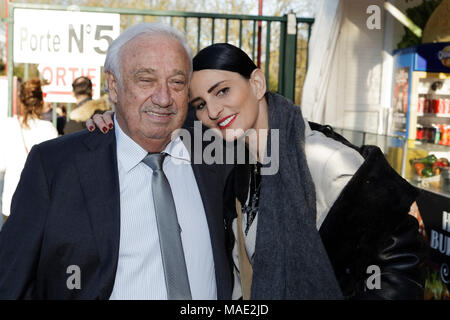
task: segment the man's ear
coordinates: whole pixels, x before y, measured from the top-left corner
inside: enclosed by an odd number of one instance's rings
[[[112,103],[117,104],[117,88],[118,84],[116,79],[114,75],[110,72],[106,72],[105,75],[106,80],[108,84],[109,97]]]
[[[250,77],[250,83],[254,92],[254,93],[258,100],[262,99],[266,93],[266,89],[267,89],[265,76],[261,69],[257,68],[252,73]]]

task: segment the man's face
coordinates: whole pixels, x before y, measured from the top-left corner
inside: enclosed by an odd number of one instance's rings
[[[122,78],[120,84],[112,74],[107,74],[111,100],[115,103],[118,122],[123,131],[146,150],[150,152],[160,152],[170,140],[172,132],[181,127],[186,117],[187,111],[188,87],[190,60],[182,45],[178,41],[166,36],[153,36],[143,35],[137,37],[126,44],[120,51],[121,71]]]

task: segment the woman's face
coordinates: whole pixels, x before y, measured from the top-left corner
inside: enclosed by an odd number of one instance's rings
[[[259,113],[259,103],[261,96],[253,79],[254,71],[251,78],[247,79],[235,72],[211,69],[207,69],[193,72],[192,78],[190,84],[190,103],[195,108],[197,117],[204,125],[215,130],[220,133],[223,138],[228,141],[232,141],[242,136],[248,129],[255,128]]]

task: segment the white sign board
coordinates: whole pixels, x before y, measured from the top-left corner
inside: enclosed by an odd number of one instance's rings
[[[75,79],[80,76],[86,76],[92,81],[93,91],[93,98],[97,100],[100,96],[101,76],[100,66],[77,65],[59,64],[43,64],[38,65],[38,69],[43,79],[47,80],[50,84],[43,86],[43,91],[45,95],[44,101],[48,102],[52,102],[75,103],[76,101],[72,94],[72,84]]]
[[[103,65],[107,49],[111,43],[120,33],[120,14],[67,11],[24,9],[16,8],[14,12],[14,44],[13,58],[15,63],[44,63],[61,64],[66,63],[82,65],[86,64],[99,66]]]

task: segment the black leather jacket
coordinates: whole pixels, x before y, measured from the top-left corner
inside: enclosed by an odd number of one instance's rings
[[[380,149],[374,146],[365,146],[358,148],[333,131],[330,127],[310,123],[311,129],[320,131],[327,136],[339,141],[359,151],[366,160],[346,186],[330,210],[319,231],[332,263],[336,275],[344,295],[348,299],[423,299],[425,278],[423,266],[428,256],[428,246],[418,233],[418,221],[408,213],[411,205],[419,195],[419,191],[396,173],[388,163]]]

